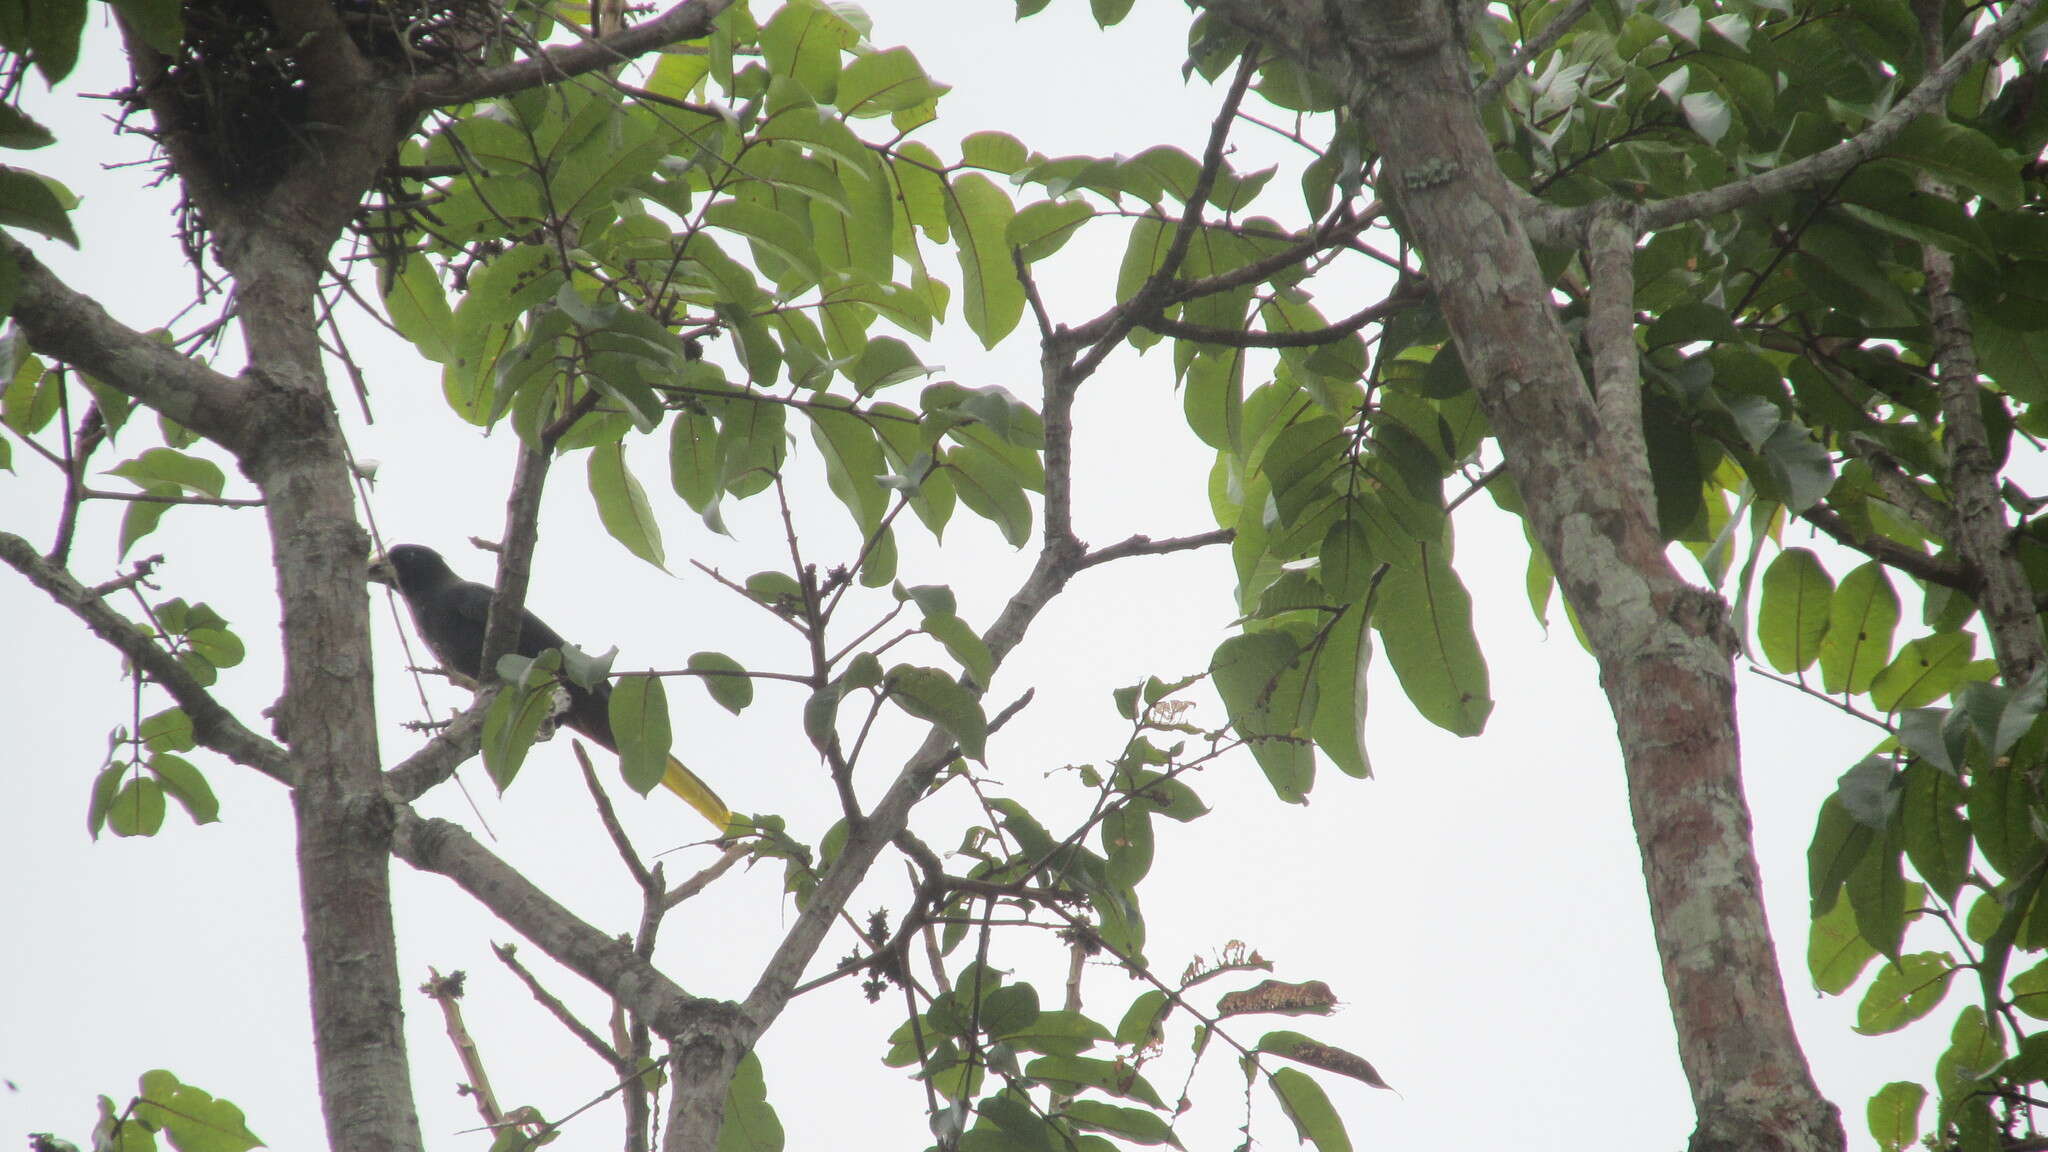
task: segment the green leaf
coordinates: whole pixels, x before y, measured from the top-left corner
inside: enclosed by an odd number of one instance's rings
[[[1845,577],[1832,598],[1827,631],[1821,642],[1819,656],[1824,690],[1830,694],[1866,692],[1890,658],[1893,632],[1899,618],[1900,604],[1885,568],[1875,560],[1858,567]]]
[[[1304,803],[1314,781],[1314,759],[1306,730],[1315,706],[1313,690],[1306,676],[1307,657],[1291,634],[1283,631],[1259,631],[1226,638],[1216,650],[1210,665],[1212,677],[1238,735],[1245,740],[1278,797],[1286,803]]]
[[[1154,1111],[1083,1099],[1070,1102],[1065,1111],[1064,1116],[1077,1127],[1111,1133],[1125,1140],[1140,1144],[1182,1147],[1165,1118]]]
[[[165,795],[159,782],[150,778],[130,777],[118,790],[107,807],[107,826],[117,837],[152,836],[160,830],[166,811]]]
[[[978,515],[993,522],[1013,547],[1021,547],[1031,539],[1032,510],[1017,476],[1007,465],[985,449],[973,444],[962,444],[944,452],[943,462],[951,472],[959,500]]]
[[[922,625],[924,631],[940,641],[977,684],[986,685],[993,679],[994,666],[992,657],[979,635],[957,615],[926,615]]]
[[[1967,876],[1971,847],[1970,828],[1958,811],[1965,799],[1964,791],[1953,777],[1925,760],[1916,760],[1902,773],[1905,785],[1899,808],[1906,855],[1917,871],[1943,900],[1953,905]]]
[[[1381,635],[1389,661],[1411,701],[1425,718],[1456,735],[1473,736],[1482,731],[1492,707],[1486,667],[1473,629],[1470,597],[1440,546],[1420,542],[1420,563],[1393,566],[1382,583],[1372,622]]]
[[[167,1132],[178,1152],[244,1152],[263,1145],[261,1139],[248,1129],[243,1112],[229,1101],[217,1099],[200,1089],[179,1082],[172,1073],[159,1069],[145,1073],[140,1079],[140,1088],[133,1114],[136,1120]]]
[[[752,679],[746,675],[743,666],[730,657],[718,652],[703,651],[692,654],[687,665],[689,669],[705,674],[699,678],[716,703],[736,715],[751,703],[754,695]]]
[[[724,448],[715,420],[707,412],[686,410],[676,414],[671,424],[670,469],[672,488],[695,512],[707,513],[717,507],[723,492],[722,481],[725,468]]]
[[[784,1147],[784,1133],[778,1116],[769,1102],[763,1065],[757,1053],[750,1051],[742,1057],[729,1085],[716,1152],[781,1152]]]
[[[1814,836],[1808,848],[1808,862],[1811,910],[1816,921],[1834,906],[1838,892],[1869,848],[1875,835],[1870,828],[1860,823],[1852,816],[1837,795],[1831,795],[1821,806]]]
[[[1767,465],[1771,486],[1767,493],[1784,505],[1788,513],[1796,515],[1811,507],[1829,492],[1835,479],[1832,459],[1826,446],[1819,441],[1803,426],[1787,419],[1779,423],[1760,449]]]
[[[793,0],[785,5],[760,29],[760,50],[774,76],[793,79],[818,103],[831,104],[835,99],[840,72],[840,50],[843,45],[850,46],[857,37],[843,19],[817,0]]]
[[[1845,879],[1844,890],[1855,916],[1859,934],[1884,956],[1896,959],[1901,948],[1908,917],[1918,907],[1907,905],[1918,885],[1908,885],[1903,874],[1903,836],[1894,825],[1883,831]]]
[[[1855,1030],[1868,1036],[1896,1031],[1932,1012],[1944,997],[1955,970],[1952,958],[1945,953],[1923,952],[1903,956],[1879,969],[1858,1008]]]
[[[0,164],[0,226],[22,228],[37,232],[77,248],[79,243],[68,218],[66,201],[70,199],[68,192],[61,196],[56,189],[62,187],[37,174]],[[82,11],[82,0],[57,0],[53,7],[77,3]]]
[[[1880,711],[1891,712],[1924,707],[1947,695],[1968,671],[1974,655],[1975,637],[1969,633],[1951,632],[1916,639],[1902,646],[1894,660],[1876,676],[1870,687],[1870,700]]]
[[[555,688],[551,682],[536,687],[508,684],[500,690],[486,711],[481,747],[487,772],[501,792],[507,789],[515,777],[542,724],[554,710]],[[549,659],[545,653],[534,664]],[[558,662],[560,653],[552,653]]]
[[[403,272],[391,278],[384,294],[384,302],[394,327],[428,359],[440,363],[447,363],[455,353],[454,316],[434,269],[424,256],[415,254],[406,259]]]
[[[601,522],[610,534],[635,555],[665,572],[665,557],[659,528],[644,491],[627,467],[622,444],[616,442],[597,446],[592,450],[588,466],[589,488],[596,502]]]
[[[87,8],[85,0],[37,0],[27,6],[26,27],[28,46],[35,63],[47,83],[54,87],[70,73],[78,57]],[[0,204],[6,204],[7,196],[0,191]]]
[[[971,172],[952,176],[947,185],[946,214],[956,235],[955,248],[962,275],[961,291],[964,318],[985,347],[992,348],[1020,321],[1026,297],[1013,265],[1006,231],[1015,211],[1007,194],[987,177]]]
[[[108,474],[127,479],[146,490],[168,485],[182,492],[219,498],[224,489],[225,478],[221,469],[211,461],[167,448],[153,448],[108,470]]]
[[[1827,630],[1834,588],[1832,581],[1813,552],[1802,547],[1783,550],[1765,571],[1762,583],[1763,594],[1758,617],[1758,635],[1765,657],[1778,672],[1789,674],[1805,670],[1819,658],[1821,642]]]
[[[1982,132],[1949,119],[1939,111],[1912,122],[1885,150],[1885,154],[1910,160],[1946,183],[1969,189],[2002,208],[2012,208],[2023,199],[2018,158],[1998,145]]]
[[[933,81],[907,48],[896,47],[862,54],[846,65],[839,77],[835,105],[849,117],[863,118],[880,116],[910,108],[930,100],[946,91],[948,86]]]
[[[1143,1050],[1163,1038],[1162,1023],[1173,1007],[1171,1000],[1165,992],[1154,989],[1140,994],[1130,1005],[1118,1026],[1114,1036],[1116,1043],[1137,1050]]]
[[[649,675],[626,675],[615,681],[609,697],[608,714],[614,738],[617,742],[621,773],[629,787],[644,796],[661,782],[667,768],[672,740],[672,731],[664,686],[660,677]]]
[[[219,821],[219,803],[206,780],[196,767],[181,757],[166,752],[149,756],[146,766],[169,796],[181,804],[195,824],[203,825]]]
[[[1343,618],[1335,621],[1314,660],[1317,704],[1312,734],[1317,745],[1339,770],[1355,778],[1368,778],[1372,771],[1364,740],[1369,670],[1373,649],[1368,620],[1361,606],[1354,605]]]
[[[963,753],[974,760],[984,760],[987,731],[987,720],[979,701],[951,676],[938,669],[899,664],[888,670],[885,685],[889,698],[912,716],[937,724],[957,741]]]
[[[1103,818],[1100,828],[1109,882],[1121,887],[1134,887],[1149,873],[1154,853],[1154,837],[1148,808],[1141,805],[1123,805],[1111,809]]]
[[[1920,1137],[1919,1113],[1927,1097],[1927,1091],[1921,1084],[1909,1082],[1892,1082],[1882,1088],[1869,1099],[1866,1109],[1866,1117],[1869,1130],[1882,1152],[1902,1152],[1909,1147],[1917,1145]]]
[[[1271,1073],[1268,1083],[1283,1110],[1294,1124],[1299,1140],[1313,1143],[1319,1152],[1350,1152],[1352,1146],[1342,1120],[1319,1085],[1313,1078],[1293,1068],[1280,1068]]]
[[[1054,1086],[1056,1090],[1068,1095],[1076,1095],[1081,1088],[1091,1088],[1112,1095],[1140,1101],[1156,1109],[1165,1109],[1166,1105],[1152,1086],[1129,1063],[1089,1057],[1054,1055],[1035,1058],[1025,1068],[1026,1077]]]
[[[90,794],[87,821],[89,835],[96,841],[106,823],[110,809],[130,766],[124,762],[116,761],[109,764],[96,775]]]
[[[1197,350],[1188,363],[1183,390],[1183,406],[1189,427],[1203,443],[1220,451],[1239,452],[1242,447],[1242,417],[1245,356],[1241,349],[1214,350],[1205,347]]]
[[[1006,226],[1005,241],[1008,246],[1021,251],[1026,261],[1035,261],[1049,257],[1061,249],[1083,224],[1094,217],[1095,209],[1085,201],[1078,198],[1064,201],[1048,200],[1034,202],[1019,210]]]
[[[1827,913],[1811,921],[1807,954],[1808,970],[1815,987],[1827,995],[1839,995],[1853,985],[1870,961],[1877,957],[1877,952],[1857,931],[1853,909],[1849,901],[1837,899]]]
[[[1256,1046],[1256,1051],[1269,1053],[1323,1070],[1350,1077],[1373,1087],[1391,1090],[1368,1061],[1347,1050],[1322,1043],[1298,1032],[1284,1031],[1267,1032]]]
[[[44,126],[11,105],[0,104],[0,148],[15,150],[31,150],[47,146],[55,142],[55,136]]]
[[[138,734],[150,751],[159,753],[190,751],[198,746],[190,717],[179,708],[169,708],[143,719]]]

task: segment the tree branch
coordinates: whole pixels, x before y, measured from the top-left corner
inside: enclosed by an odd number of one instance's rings
[[[1320,346],[1356,332],[1360,329],[1420,303],[1425,297],[1423,292],[1397,290],[1394,294],[1343,319],[1323,327],[1290,332],[1254,331],[1192,324],[1155,315],[1137,320],[1137,326],[1168,336],[1237,348],[1292,348]]]
[[[11,257],[20,269],[20,286],[11,314],[35,351],[70,364],[240,456],[253,447],[259,431],[251,422],[260,411],[256,390],[246,378],[226,376],[114,320],[95,300],[73,291],[46,268],[25,245],[0,232],[0,257]]]
[[[1221,528],[1213,531],[1192,536],[1155,540],[1143,534],[1134,535],[1121,542],[1088,552],[1075,563],[1077,571],[1128,557],[1166,554],[1229,543],[1235,538],[1235,529]]]
[[[1644,507],[1654,507],[1655,499],[1643,421],[1642,384],[1635,330],[1633,265],[1636,237],[1631,211],[1615,200],[1602,202],[1588,224],[1586,245],[1591,301],[1584,334],[1591,353],[1595,411],[1602,429],[1601,448],[1636,488],[1631,497]]]
[[[476,755],[480,749],[485,716],[500,687],[494,684],[480,689],[470,705],[451,719],[437,734],[418,750],[384,774],[385,787],[400,799],[409,802],[448,779],[458,767]]]
[[[1570,28],[1590,11],[1594,0],[1575,0],[1569,8],[1555,17],[1535,36],[1527,40],[1474,91],[1475,102],[1483,106],[1497,98],[1517,74],[1532,61],[1555,45]]]
[[[737,1030],[740,1022],[730,1006],[690,996],[624,944],[591,926],[481,845],[461,827],[447,820],[421,818],[408,804],[392,803],[392,852],[414,868],[447,877],[505,923],[649,1024],[659,1035],[672,1040],[715,1029]]]
[[[1839,514],[1823,505],[1815,505],[1800,514],[1800,518],[1839,543],[1883,564],[1935,584],[1974,594],[1978,582],[1973,573],[1951,558],[1923,553],[1884,537],[1868,537],[1856,532]]]
[[[109,607],[94,591],[84,587],[65,569],[44,560],[26,539],[0,530],[0,558],[78,618],[93,632],[114,647],[169,693],[192,722],[195,739],[205,747],[287,785],[295,783],[295,768],[284,748],[248,729],[214,698],[152,636]]]
[[[1981,30],[1881,116],[1856,135],[1799,161],[1766,170],[1746,179],[1678,197],[1644,204],[1641,226],[1653,232],[1687,221],[1716,215],[1770,198],[1808,190],[1836,180],[1858,165],[1876,156],[1916,119],[1939,111],[1950,92],[1966,73],[1979,66],[2024,25],[2043,0],[2011,0],[1997,20]]]
[[[715,19],[733,0],[684,0],[654,19],[613,34],[574,44],[550,48],[522,61],[469,74],[442,74],[424,78],[408,93],[407,104],[416,109],[459,104],[530,89],[619,64],[672,43],[708,36]]]

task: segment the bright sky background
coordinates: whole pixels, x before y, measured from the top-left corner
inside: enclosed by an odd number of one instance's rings
[[[1163,823],[1147,900],[1151,960],[1163,977],[1237,939],[1274,961],[1278,979],[1325,979],[1345,1004],[1334,1017],[1239,1021],[1240,1038],[1289,1027],[1366,1056],[1400,1094],[1322,1078],[1361,1146],[1419,1149],[1501,1132],[1519,1150],[1678,1147],[1693,1125],[1656,963],[1613,733],[1591,662],[1561,625],[1546,634],[1525,601],[1520,527],[1479,498],[1460,511],[1460,571],[1472,591],[1497,705],[1485,737],[1460,742],[1416,719],[1384,665],[1375,668],[1368,741],[1378,778],[1354,782],[1325,767],[1308,808],[1278,803],[1244,754],[1192,781],[1217,813],[1188,827]],[[16,658],[0,671],[0,710],[11,731],[0,788],[0,921],[16,941],[0,962],[0,1131],[88,1138],[98,1092],[125,1101],[155,1066],[238,1103],[274,1148],[320,1144],[287,797],[278,786],[208,755],[200,761],[223,801],[223,823],[196,829],[176,810],[155,840],[87,839],[85,805],[109,729],[130,719],[117,657],[13,574],[0,572],[0,616]],[[1045,153],[1133,153],[1160,141],[1198,152],[1219,94],[1181,79],[1187,17],[1180,5],[1150,0],[1123,26],[1100,33],[1078,0],[1015,24],[1011,4],[871,0],[877,45],[907,44],[952,91],[922,137],[950,157],[959,134],[1000,127]],[[1040,619],[990,693],[996,707],[1035,686],[1036,701],[990,743],[991,775],[1053,824],[1080,811],[1079,791],[1056,768],[1114,756],[1124,737],[1109,691],[1145,676],[1198,672],[1233,618],[1229,558],[1220,551],[1127,562],[1081,575]],[[552,475],[530,605],[587,649],[620,645],[619,668],[670,667],[707,648],[763,669],[792,667],[791,633],[688,566],[691,556],[737,577],[787,561],[771,502],[726,507],[734,539],[715,537],[667,490],[660,442],[637,445],[632,457],[664,523],[673,577],[652,569],[603,536],[574,456]],[[1897,1038],[1853,1036],[1853,1002],[1820,999],[1805,978],[1805,846],[1819,801],[1873,740],[1875,731],[1745,672],[1740,679],[1747,771],[1773,922],[1808,1056],[1861,1147],[1863,1100],[1886,1080],[1929,1078],[1946,1013]],[[441,405],[437,371],[357,314],[345,322],[372,384],[376,422],[366,428],[338,373],[336,391],[357,455],[383,462],[372,506],[386,541],[433,544],[467,577],[489,581],[489,558],[464,540],[499,535],[513,438],[479,435]],[[193,288],[168,236],[171,199],[134,160],[140,142],[104,134],[113,104],[77,100],[125,82],[100,34],[59,95],[30,103],[66,142],[24,160],[81,193],[79,254],[41,244],[62,276],[138,329],[167,322]],[[1163,352],[1115,358],[1084,391],[1077,421],[1077,531],[1090,543],[1206,531],[1209,454],[1186,432]],[[604,1091],[610,1075],[538,1009],[488,951],[513,936],[440,878],[394,867],[407,988],[435,969],[470,972],[466,1014],[502,1101],[560,1115]],[[845,981],[798,1000],[760,1049],[791,1148],[923,1146],[922,1089],[879,1059],[903,1012],[899,993],[871,1006]],[[503,799],[474,764],[462,776],[497,836],[493,848],[606,931],[630,930],[639,905],[559,741],[539,747]],[[690,683],[670,681],[681,754],[742,811],[781,811],[813,841],[837,815],[828,779],[796,729],[797,693],[765,682],[752,709],[733,719]],[[178,508],[137,554],[166,553],[160,593],[210,601],[249,642],[250,658],[217,691],[249,721],[277,694],[274,590],[258,513]],[[668,919],[659,962],[694,993],[742,997],[791,915],[773,867],[733,875]],[[905,579],[954,586],[968,621],[984,628],[1030,562],[963,508],[939,548],[903,532]],[[411,993],[405,1003],[422,1121],[430,1146],[482,1148],[437,1012]],[[950,378],[1037,398],[1036,349],[1027,327],[990,353],[955,323],[922,352]],[[1106,305],[1122,241],[1098,222],[1041,279],[1057,318],[1077,323]],[[1189,1147],[1231,1148],[1246,1114],[1239,1074],[1220,1046],[1204,1062],[1180,1129]],[[374,603],[387,764],[414,748],[420,708],[382,591]],[[53,470],[17,446],[14,474],[0,478],[0,526],[47,544],[57,491]],[[850,558],[855,540],[838,505],[812,482],[798,520],[807,556],[826,566]],[[644,848],[683,846],[701,834],[695,815],[660,793],[625,812]],[[112,574],[118,506],[89,504],[73,562],[88,582]],[[1088,1011],[1112,1026],[1142,986],[1105,966],[1087,976]],[[1169,1100],[1179,1091],[1189,1032],[1182,1018],[1148,1077]],[[956,846],[963,808],[946,796],[913,825],[941,852]],[[600,1027],[599,1001],[528,945],[520,954]],[[1063,954],[1034,939],[1014,953],[1055,1000]],[[1260,1087],[1250,1116],[1263,1146],[1292,1147],[1292,1130]],[[602,1107],[571,1126],[561,1147],[615,1146],[613,1114]],[[887,864],[849,911],[903,908],[901,872]],[[1240,171],[1285,159],[1288,145],[1244,127]],[[1324,311],[1339,316],[1376,297],[1365,283],[1326,289]],[[872,798],[900,761],[872,753],[858,782]],[[444,787],[422,809],[475,824],[462,796]],[[138,420],[103,466],[155,444]],[[700,845],[665,857],[676,878],[712,858]],[[1267,199],[1286,220],[1299,214],[1285,173]],[[798,477],[818,478],[807,434],[797,436]],[[843,930],[820,951],[821,968],[851,950]],[[438,683],[429,687],[442,717],[463,698]]]

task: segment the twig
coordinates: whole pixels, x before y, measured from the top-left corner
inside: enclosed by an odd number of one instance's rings
[[[466,1091],[472,1096],[485,1125],[496,1131],[504,1122],[503,1113],[492,1089],[477,1045],[464,1026],[459,1004],[464,984],[464,972],[457,971],[446,977],[430,966],[430,979],[418,989],[437,1003],[443,1015],[446,1032],[467,1077]]]
[[[576,1017],[561,1000],[547,991],[532,973],[516,959],[514,946],[509,944],[493,944],[492,952],[527,988],[536,1001],[553,1016],[573,1035],[581,1041],[617,1072],[623,1074],[630,1071],[629,1065],[610,1044]]]
[[[571,747],[603,825],[613,842],[619,856],[644,894],[653,895],[658,889],[654,875],[640,858],[617,817],[615,809],[601,785],[581,740],[571,739]]]
[[[726,848],[717,861],[698,872],[661,897],[661,906],[664,910],[672,908],[700,893],[750,854],[750,850],[745,844],[735,844]]]
[[[1076,570],[1085,569],[1128,557],[1160,555],[1229,543],[1235,539],[1235,529],[1221,528],[1209,532],[1191,536],[1155,540],[1143,534],[1134,535],[1118,543],[1088,552],[1076,562]]]
[[[254,508],[264,506],[265,500],[254,498],[235,498],[215,497],[193,494],[162,494],[146,492],[122,492],[87,488],[81,491],[82,498],[144,503],[176,504],[236,508]]]

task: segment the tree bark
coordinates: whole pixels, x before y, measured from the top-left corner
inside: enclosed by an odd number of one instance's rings
[[[1654,518],[1640,428],[1604,424],[1639,418],[1632,369],[1603,375],[1598,404],[1557,317],[1510,186],[1496,164],[1471,93],[1471,69],[1454,10],[1445,0],[1291,0],[1277,4],[1221,0],[1210,7],[1335,79],[1381,153],[1380,193],[1399,205],[1539,540],[1588,636],[1619,733],[1656,936],[1684,1068],[1697,1111],[1693,1151],[1840,1149],[1845,1143],[1837,1109],[1817,1092],[1794,1033],[1762,904],[1741,777],[1733,701],[1733,638],[1722,599],[1683,580],[1669,563]]]

